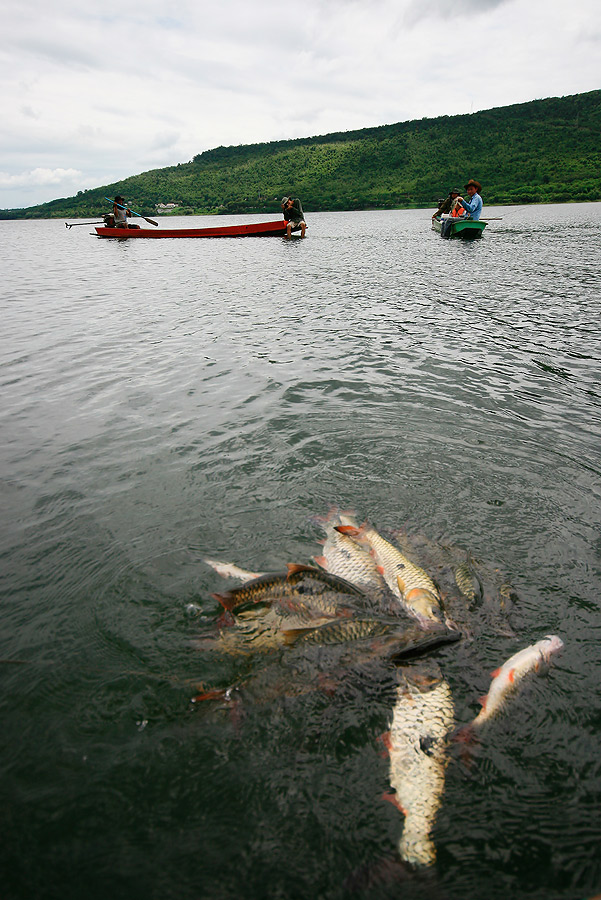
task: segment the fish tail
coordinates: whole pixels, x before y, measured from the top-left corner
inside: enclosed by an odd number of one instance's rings
[[[352,537],[361,537],[363,534],[362,528],[352,525],[344,524],[334,526],[335,530],[341,534],[346,535]]]
[[[234,596],[231,592],[225,592],[221,593],[213,593],[212,596],[215,599],[223,606],[224,610],[230,612],[234,609],[235,605],[235,601]]]

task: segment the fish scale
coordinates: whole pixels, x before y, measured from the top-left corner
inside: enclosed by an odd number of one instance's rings
[[[403,812],[405,816],[399,850],[402,859],[414,866],[425,867],[433,865],[436,858],[436,850],[431,834],[445,787],[445,771],[447,763],[447,736],[454,724],[454,706],[449,685],[441,676],[422,684],[411,672],[401,676],[402,682],[398,689],[390,731],[385,740],[390,756],[389,781],[395,792],[394,802]]]
[[[406,610],[412,614],[425,626],[433,622],[441,622],[444,618],[441,599],[437,587],[425,570],[411,562],[399,549],[387,541],[372,526],[364,525],[359,528],[348,525],[335,526],[339,532],[349,536],[371,548],[376,562],[381,568],[382,575],[389,588]]]

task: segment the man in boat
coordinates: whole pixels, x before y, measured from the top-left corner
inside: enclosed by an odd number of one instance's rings
[[[483,203],[481,192],[482,188],[480,183],[471,178],[464,187],[469,196],[469,200],[466,201],[463,197],[458,197],[458,201],[467,212],[469,218],[475,221],[479,220],[482,211]]]
[[[125,204],[125,199],[121,196],[115,196],[113,204],[113,215],[114,227],[119,228],[139,228],[139,225],[128,223],[126,218],[133,216],[131,211]]]
[[[451,212],[454,201],[459,197],[460,193],[459,189],[455,188],[450,191],[448,196],[439,204],[438,208],[432,216],[432,219],[445,213],[449,213]]]
[[[287,222],[286,237],[290,239],[292,230],[296,230],[300,226],[301,234],[301,238],[305,237],[306,224],[304,220],[304,214],[300,200],[299,198],[283,197],[281,202],[285,221]]]

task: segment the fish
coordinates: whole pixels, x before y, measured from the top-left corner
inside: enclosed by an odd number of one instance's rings
[[[289,622],[284,625],[285,642],[287,646],[299,644],[328,645],[355,642],[371,642],[368,653],[352,649],[356,656],[369,657],[379,656],[393,661],[432,650],[443,644],[460,640],[461,633],[441,626],[425,631],[411,620],[405,627],[399,627],[398,621],[373,617],[355,619],[330,621],[320,625],[315,623],[309,626],[297,627]]]
[[[453,567],[453,571],[455,582],[461,594],[471,602],[475,601],[482,593],[482,589],[476,574],[469,561],[465,561]]]
[[[363,592],[348,581],[317,568],[300,564],[289,564],[286,572],[265,574],[245,583],[226,592],[216,593],[211,596],[219,601],[226,610],[233,611],[238,607],[246,604],[262,602],[272,599],[316,595],[334,590],[340,594],[360,598],[364,597]]]
[[[244,581],[248,581],[261,577],[266,573],[260,572],[252,572],[242,568],[233,563],[217,561],[205,558],[204,562],[216,571],[220,575],[225,578],[229,578],[238,579]]]
[[[313,624],[305,627],[285,626],[283,630],[286,643],[290,645],[300,642],[312,644],[336,644],[361,640],[384,634],[390,631],[390,625],[375,618],[343,620],[325,623],[317,627]]]
[[[471,724],[472,731],[479,728],[494,717],[503,709],[511,695],[525,676],[534,671],[539,671],[544,663],[549,663],[551,656],[560,651],[565,643],[556,635],[547,635],[538,642],[519,651],[508,659],[501,667],[491,673],[492,681],[488,694],[481,699],[482,709]]]
[[[335,526],[340,525],[354,528],[358,527],[355,521],[350,515],[331,513],[329,517],[321,523],[326,535],[322,555],[313,559],[317,564],[329,572],[350,581],[362,590],[373,603],[374,607],[390,610],[391,594],[368,547],[363,546],[351,537],[337,530]]]
[[[398,848],[402,860],[415,868],[431,867],[436,862],[436,848],[432,836],[432,831],[445,789],[445,772],[448,761],[447,738],[454,725],[455,713],[450,687],[437,666],[431,660],[427,667],[400,669],[400,680],[390,730],[382,739],[389,753],[389,780],[395,794],[385,795],[405,816]]]
[[[257,615],[236,623],[238,627],[221,629],[215,634],[208,635],[193,642],[196,649],[242,656],[257,653],[267,653],[291,644],[283,627],[284,623],[288,629],[298,629],[304,631],[316,628],[332,621],[329,616],[319,615],[314,611],[283,614],[280,606],[272,606]]]
[[[387,541],[371,526],[364,524],[360,528],[350,525],[335,526],[337,531],[351,537],[370,548],[388,586],[406,610],[418,620],[423,627],[429,627],[434,623],[439,624],[445,621],[441,598],[438,589],[425,570],[411,562],[399,549]]]

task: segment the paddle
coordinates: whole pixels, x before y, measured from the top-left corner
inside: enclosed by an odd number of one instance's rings
[[[142,218],[149,223],[153,225],[158,227],[158,222],[155,221],[140,214],[133,210],[130,210],[133,214]],[[121,205],[123,204],[116,203],[117,206],[122,209],[127,209],[128,207]],[[107,197],[103,198],[112,203],[116,202]]]
[[[92,223],[65,223],[65,227],[69,229],[78,225],[101,225],[105,223],[103,222],[96,222]]]

